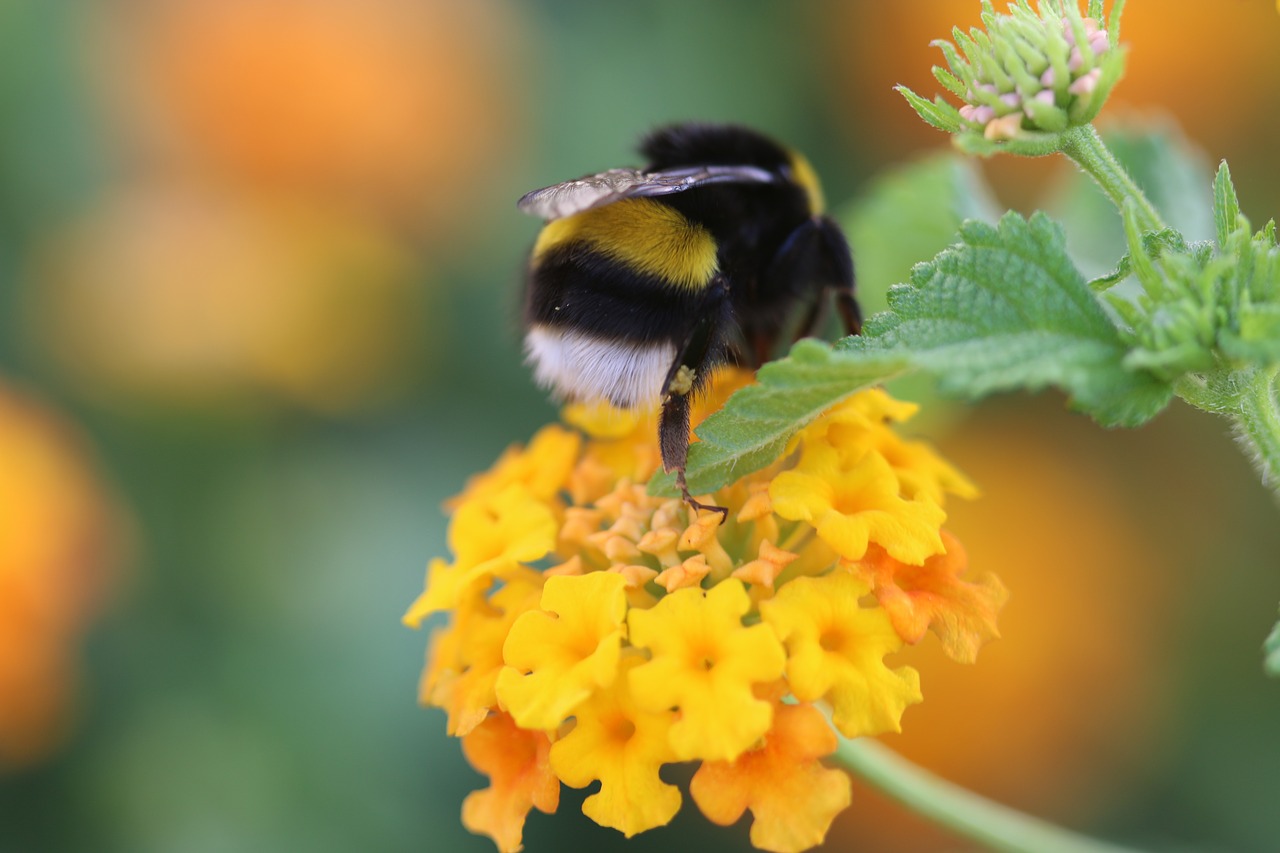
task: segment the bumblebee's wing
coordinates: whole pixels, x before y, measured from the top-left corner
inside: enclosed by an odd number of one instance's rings
[[[745,165],[728,166],[693,166],[650,172],[626,168],[613,169],[530,192],[521,198],[517,204],[519,211],[551,221],[628,198],[665,195],[712,183],[779,183],[782,178],[764,169]]]

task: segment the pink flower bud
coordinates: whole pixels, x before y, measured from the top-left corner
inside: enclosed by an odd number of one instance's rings
[[[984,125],[994,118],[995,112],[993,108],[986,106],[982,106],[964,105],[959,110],[960,116],[965,120],[975,124]]]
[[[1078,71],[1082,67],[1083,59],[1081,51],[1079,47],[1072,47],[1069,55],[1068,64],[1069,71]]]
[[[1068,90],[1071,94],[1080,95],[1086,94],[1093,91],[1096,87],[1101,75],[1101,68],[1094,68],[1079,78],[1068,87]]]
[[[1000,95],[1000,101],[1006,106],[1015,109],[1021,105],[1021,97],[1016,93],[1012,92]]]
[[[1100,30],[1090,35],[1089,41],[1089,45],[1095,55],[1100,55],[1108,49],[1109,45],[1107,34],[1105,30]]]
[[[1055,75],[1053,67],[1051,66],[1046,69],[1040,78],[1041,84],[1046,87],[1051,87],[1054,85]]]
[[[994,119],[987,123],[984,132],[984,138],[991,140],[1000,140],[1016,138],[1021,129],[1022,115],[1014,113]]]

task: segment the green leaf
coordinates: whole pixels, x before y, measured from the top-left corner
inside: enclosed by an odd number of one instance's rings
[[[958,132],[965,126],[957,109],[944,101],[940,96],[931,102],[904,86],[900,85],[894,88],[903,96],[922,119],[932,126],[945,132],[952,133]]]
[[[792,435],[830,407],[863,388],[882,382],[906,367],[902,359],[891,356],[875,357],[853,357],[833,352],[829,345],[810,338],[796,342],[788,356],[760,368],[756,384],[737,391],[723,408],[701,424],[696,431],[700,441],[691,446],[686,473],[688,487],[693,494],[705,494],[769,464],[781,455]],[[649,494],[676,495],[673,475],[659,475],[649,482]]]
[[[1184,253],[1190,250],[1182,234],[1173,228],[1166,228],[1159,231],[1142,233],[1139,239],[1143,254],[1136,257],[1132,252],[1124,254],[1114,270],[1090,280],[1089,285],[1090,289],[1096,292],[1108,291],[1135,271],[1135,267],[1160,257],[1166,252]]]
[[[1280,362],[1280,305],[1272,304],[1242,306],[1237,313],[1236,320],[1239,329],[1238,333],[1227,328],[1219,333],[1219,344],[1224,354],[1233,359],[1261,364],[1272,364]]]
[[[1214,203],[1213,207],[1218,245],[1225,247],[1239,223],[1240,209],[1238,199],[1231,179],[1228,165],[1225,160],[1221,162],[1213,184]]]
[[[1000,390],[1059,387],[1070,395],[1073,405],[1105,425],[1135,426],[1153,417],[1170,401],[1171,387],[1146,370],[1127,368],[1123,362],[1130,349],[1118,329],[1067,255],[1062,229],[1041,213],[1028,220],[1009,212],[996,227],[974,222],[964,223],[961,244],[914,268],[911,284],[895,287],[890,294],[890,311],[869,319],[862,337],[840,342],[845,351],[869,358],[896,356],[938,377],[943,391],[975,398]]]
[[[1264,669],[1268,675],[1274,678],[1280,678],[1280,622],[1278,622],[1264,643],[1263,649],[1264,653]]]

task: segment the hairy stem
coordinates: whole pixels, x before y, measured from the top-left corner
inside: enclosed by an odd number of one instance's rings
[[[1187,375],[1174,382],[1175,392],[1188,403],[1205,411],[1227,417],[1233,424],[1235,434],[1244,451],[1254,463],[1264,484],[1280,495],[1280,400],[1277,382],[1280,377],[1280,365],[1260,368],[1224,369],[1201,375]]]
[[[1127,849],[1073,833],[989,800],[931,774],[901,757],[870,737],[853,740],[842,739],[834,758],[845,768],[878,790],[921,815],[962,836],[993,850],[1014,853],[1121,853]]]
[[[1060,150],[1092,178],[1119,209],[1123,211],[1125,199],[1132,199],[1136,207],[1140,229],[1144,232],[1158,231],[1166,227],[1159,214],[1130,176],[1106,146],[1092,125],[1085,124],[1065,131],[1060,135]]]
[[[1242,385],[1238,409],[1234,416],[1238,439],[1254,462],[1265,485],[1280,493],[1280,401],[1277,397],[1277,378],[1280,374],[1280,367],[1273,366],[1268,368],[1255,370]]]

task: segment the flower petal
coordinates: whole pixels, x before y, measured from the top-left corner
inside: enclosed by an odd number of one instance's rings
[[[502,650],[507,667],[497,677],[496,691],[501,704],[523,728],[550,730],[557,728],[595,688],[608,686],[616,678],[626,610],[625,578],[617,573],[595,572],[579,576],[557,576],[546,579],[540,609],[524,613],[514,622]]]
[[[551,747],[551,766],[564,783],[579,789],[598,779],[601,789],[586,799],[582,811],[598,823],[618,830],[628,836],[668,823],[681,806],[680,790],[659,778],[660,766],[678,760],[667,739],[676,714],[669,710],[647,711],[635,702],[626,673],[643,662],[637,655],[623,659],[621,676],[577,708],[575,728]]]
[[[851,783],[846,773],[824,767],[818,759],[835,751],[838,742],[822,714],[811,705],[787,705],[779,703],[774,706],[774,722],[761,745],[745,753],[732,762],[704,762],[691,781],[689,792],[706,817],[721,826],[735,823],[748,808],[753,812],[750,840],[755,847],[780,853],[794,853],[814,847],[823,841],[834,818],[851,803]]]
[[[903,645],[883,609],[862,607],[860,600],[869,587],[842,570],[819,578],[799,577],[782,586],[772,599],[760,603],[762,618],[785,643],[788,651],[787,680],[795,696],[803,702],[827,698],[833,709],[833,723],[848,738],[900,730],[900,717],[907,706],[921,701],[918,672],[908,666],[891,670],[882,662],[885,655],[898,650]]]
[[[888,614],[895,629],[905,642],[916,644],[931,629],[939,637],[948,656],[961,663],[973,663],[981,646],[998,637],[997,614],[1008,598],[1008,591],[996,576],[987,574],[972,582],[960,579],[968,567],[965,550],[956,538],[944,530],[942,536],[946,549],[945,553],[931,557],[921,565],[909,565],[894,559],[882,549],[872,547],[864,559],[854,564],[854,571],[871,580],[876,596]]]
[[[469,831],[491,837],[502,853],[514,853],[522,848],[523,826],[528,813],[533,806],[546,813],[553,813],[559,805],[559,781],[551,770],[549,761],[550,741],[545,733],[521,729],[505,713],[491,716],[462,739],[464,754],[473,767],[490,778],[490,788],[468,794],[462,805],[462,822]]]
[[[751,685],[779,678],[786,660],[781,644],[771,630],[764,625],[744,626],[741,620],[750,608],[751,601],[740,581],[729,578],[705,593],[699,588],[684,588],[667,595],[649,610],[633,610],[629,617],[632,644],[651,651],[651,660],[630,672],[631,688],[640,706],[656,711],[677,706],[682,714],[671,730],[671,743],[680,759],[731,760],[751,746],[769,727],[772,715],[769,704],[754,698]]]

